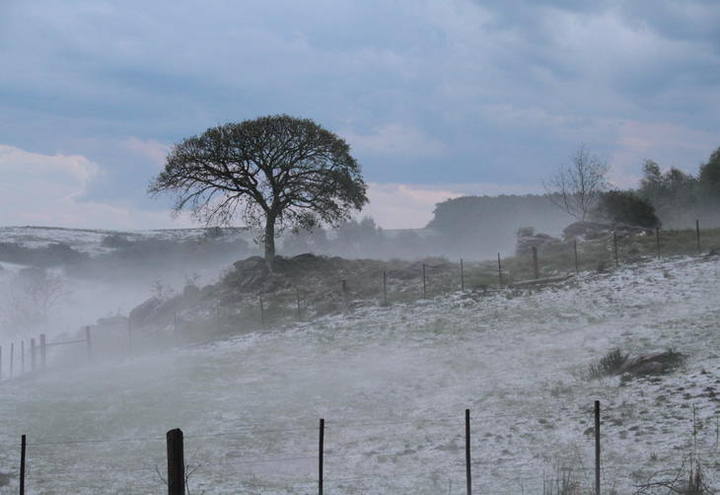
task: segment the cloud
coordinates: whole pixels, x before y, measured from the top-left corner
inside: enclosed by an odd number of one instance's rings
[[[89,181],[99,173],[99,167],[85,157],[78,155],[45,155],[27,152],[11,146],[0,145],[0,169],[5,180],[3,192],[7,194],[13,189],[28,189],[33,186],[46,187],[53,186],[69,195],[73,192],[76,186],[85,187]]]
[[[646,122],[630,120],[619,123],[617,145],[611,157],[611,178],[614,184],[621,187],[635,187],[641,175],[641,164],[646,159],[652,159],[667,167],[675,167],[696,175],[699,166],[719,144],[717,134],[709,131],[698,130],[665,122]]]
[[[30,152],[7,145],[0,145],[0,225],[38,225],[97,228],[136,229],[191,226],[191,222],[185,217],[172,220],[167,210],[142,210],[131,205],[115,204],[98,201],[87,201],[84,197],[90,182],[102,174],[102,169],[95,163],[80,155],[48,155]]]
[[[718,145],[706,135],[716,129],[720,105],[720,4],[714,0],[642,0],[632,1],[514,0],[278,1],[211,2],[200,9],[190,3],[78,0],[69,7],[61,0],[0,3],[0,46],[6,71],[0,79],[0,132],[4,143],[26,150],[82,156],[103,167],[82,195],[84,202],[131,205],[137,212],[154,208],[144,192],[171,144],[216,124],[280,112],[309,117],[349,140],[370,183],[415,184],[430,191],[430,184],[539,184],[583,142],[610,161],[623,184],[631,184],[645,152],[661,163],[694,166]],[[686,147],[686,138],[699,145]]]
[[[185,214],[174,220],[168,210],[147,210],[128,204],[87,199],[86,193],[92,181],[103,174],[101,166],[80,155],[49,155],[31,152],[7,145],[0,145],[0,177],[8,179],[0,184],[0,225],[34,225],[65,226],[83,228],[136,229],[191,227],[197,225]],[[506,193],[526,194],[539,191],[535,188],[520,185],[486,184],[446,184],[433,186],[395,183],[391,184],[370,183],[368,188],[369,204],[362,213],[372,216],[383,228],[422,228],[430,221],[436,203],[466,194],[491,195]]]
[[[164,165],[166,157],[170,151],[171,146],[152,139],[140,139],[136,137],[131,137],[126,140],[126,145],[128,149],[149,159],[154,163],[160,166]]]
[[[443,142],[414,127],[395,123],[380,125],[370,133],[362,134],[351,131],[341,131],[340,133],[351,145],[353,149],[361,153],[365,153],[381,155],[399,155],[405,157],[426,156],[431,155],[435,156],[442,155],[446,149]]]

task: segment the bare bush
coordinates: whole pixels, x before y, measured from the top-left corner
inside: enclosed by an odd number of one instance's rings
[[[587,150],[585,146],[581,146],[571,158],[570,166],[564,166],[544,184],[548,199],[555,205],[580,221],[585,221],[590,213],[595,209],[602,193],[610,187],[606,177],[609,169],[607,164],[601,161]]]

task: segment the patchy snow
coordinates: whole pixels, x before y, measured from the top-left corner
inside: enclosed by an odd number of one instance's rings
[[[96,255],[113,251],[113,248],[103,246],[102,242],[105,237],[115,235],[122,236],[131,241],[150,240],[170,240],[180,242],[200,239],[207,234],[207,230],[203,228],[173,229],[137,231],[120,231],[31,226],[12,226],[8,227],[0,227],[0,242],[10,242],[29,248],[36,248],[45,247],[55,243],[63,243],[82,253]],[[240,229],[233,229],[231,236],[226,229],[223,240],[230,241],[239,238],[251,241],[252,235]]]
[[[163,486],[154,466],[164,473],[164,432],[178,426],[184,430],[192,493],[308,494],[316,492],[317,420],[326,418],[326,494],[460,494],[464,493],[464,408],[471,408],[474,486],[477,493],[542,493],[543,479],[556,478],[558,469],[572,466],[591,487],[593,458],[592,401],[601,400],[603,411],[603,484],[625,494],[657,471],[678,468],[694,445],[704,463],[717,458],[717,419],[720,388],[720,258],[705,259],[683,258],[633,265],[605,275],[586,274],[559,287],[518,295],[506,290],[487,297],[459,292],[419,303],[367,308],[267,332],[243,335],[224,341],[42,375],[32,380],[3,381],[0,408],[0,472],[16,471],[20,433],[29,434],[29,494],[161,493]],[[620,383],[620,379],[587,380],[587,367],[615,346],[636,354],[672,348],[688,356],[685,367],[669,375]],[[693,438],[693,407],[697,418]]]

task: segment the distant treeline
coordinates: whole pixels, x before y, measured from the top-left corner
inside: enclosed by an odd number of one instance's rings
[[[314,231],[289,235],[284,239],[281,253],[287,255],[309,252],[347,257],[398,258],[411,258],[431,256],[464,257],[475,259],[491,257],[499,251],[509,254],[514,253],[517,230],[530,225],[537,230],[557,235],[572,221],[572,217],[559,210],[544,195],[526,195],[522,196],[504,195],[495,197],[487,196],[469,196],[448,200],[437,204],[431,221],[425,229],[385,231],[377,226],[371,218],[350,221],[333,230],[318,229]]]
[[[706,226],[720,227],[720,147],[711,154],[706,163],[700,165],[697,174],[686,173],[674,167],[664,172],[656,161],[648,160],[643,164],[643,176],[636,194],[651,203],[655,208],[657,214],[665,228],[684,228],[692,226],[697,218]]]
[[[535,231],[560,236],[564,227],[577,220],[556,206],[547,195],[466,196],[444,201],[436,205],[433,218],[424,230],[382,231],[371,218],[349,221],[336,230],[319,230],[285,236],[281,252],[286,255],[307,252],[354,257],[402,258],[428,256],[466,257],[470,258],[491,257],[499,251],[506,253],[514,252],[517,233],[520,228],[533,227]],[[639,198],[650,204],[664,229],[692,228],[697,218],[704,227],[720,227],[720,147],[699,169],[696,176],[672,167],[664,173],[658,163],[648,160],[643,165],[643,177],[637,188],[623,191],[632,198]],[[610,202],[616,207],[638,208],[642,202],[627,201],[628,195],[609,194]],[[599,208],[590,218],[595,221],[614,221],[609,218],[604,218]],[[620,215],[625,221],[640,216],[636,215]]]
[[[467,196],[448,200],[437,204],[429,228],[439,233],[448,252],[460,254],[480,249],[487,254],[502,250],[514,249],[518,229],[525,227],[532,227],[537,231],[559,236],[565,226],[574,221],[570,215],[559,209],[544,195],[502,195],[500,196]]]

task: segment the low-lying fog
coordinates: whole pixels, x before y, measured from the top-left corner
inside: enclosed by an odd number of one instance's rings
[[[704,452],[715,447],[711,427],[717,404],[701,391],[716,386],[720,261],[684,258],[627,267],[611,274],[583,276],[566,287],[529,294],[453,294],[411,304],[367,308],[290,327],[249,334],[202,345],[129,355],[119,348],[115,359],[87,358],[83,347],[69,351],[73,365],[52,350],[46,374],[3,382],[0,409],[0,473],[16,473],[20,434],[28,434],[28,488],[32,494],[161,493],[165,468],[164,432],[177,426],[185,431],[191,493],[307,494],[315,492],[318,417],[326,418],[326,492],[354,494],[421,493],[464,493],[464,408],[472,409],[474,486],[479,493],[541,493],[543,481],[558,477],[562,468],[569,468],[586,483],[592,480],[592,397],[603,400],[603,484],[626,494],[640,475],[679,467],[693,443],[691,402],[705,428],[695,440]],[[587,367],[615,345],[634,353],[672,348],[690,356],[684,371],[653,382],[638,380],[619,386],[619,379],[588,380]],[[693,397],[692,401],[667,391],[681,387]],[[14,479],[0,493],[16,491]]]

